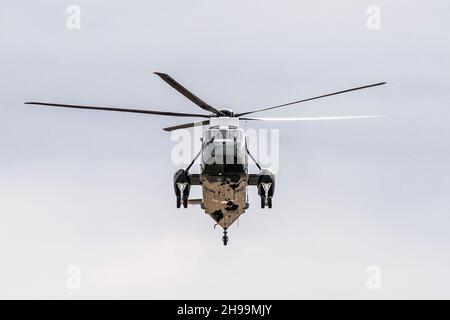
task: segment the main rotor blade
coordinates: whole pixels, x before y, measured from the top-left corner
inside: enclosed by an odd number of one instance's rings
[[[174,130],[188,128],[196,126],[202,126],[207,125],[209,124],[209,120],[204,120],[206,121],[202,121],[189,123],[179,125],[168,127],[162,129],[169,132]]]
[[[80,105],[58,104],[54,103],[34,102],[25,102],[25,104],[36,105],[48,106],[69,108],[82,109],[96,110],[111,111],[146,114],[159,115],[165,116],[184,117],[196,117],[209,118],[209,116],[200,114],[180,113],[175,112],[157,111],[136,109],[120,108],[104,106],[86,106]]]
[[[201,108],[205,110],[219,115],[224,115],[220,111],[211,106],[207,103],[201,99],[196,96],[191,92],[180,84],[170,76],[167,74],[158,72],[154,72],[154,74],[155,74],[162,78],[162,79],[176,90]]]
[[[252,118],[242,117],[238,119],[241,120],[247,120],[266,121],[306,121],[327,120],[338,120],[353,119],[374,118],[383,118],[387,116],[381,115],[369,115],[367,116],[343,116],[321,117],[309,117],[287,118]]]
[[[273,109],[291,105],[300,103],[313,100],[330,96],[344,93],[358,90],[373,87],[383,85],[387,83],[385,82],[379,82],[381,83],[377,83],[369,85],[353,88],[322,95],[310,98],[300,100],[271,107],[264,108],[246,112],[235,115],[238,117],[245,115],[247,115],[253,113],[265,111]]]

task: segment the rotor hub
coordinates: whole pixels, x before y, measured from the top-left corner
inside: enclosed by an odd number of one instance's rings
[[[234,112],[230,109],[225,108],[218,110],[222,113],[224,117],[234,117]]]

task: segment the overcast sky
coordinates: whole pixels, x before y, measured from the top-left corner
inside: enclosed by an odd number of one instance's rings
[[[450,129],[449,1],[262,1],[0,1],[0,298],[11,298],[315,298],[450,298]],[[171,151],[175,144],[161,127],[178,124],[184,120],[152,116],[26,106],[22,102],[31,100],[144,108],[194,113],[202,111],[151,73],[156,70],[168,73],[212,105],[240,111],[287,102],[320,94],[386,80],[388,85],[266,112],[258,116],[321,116],[386,114],[388,118],[327,122],[246,124],[247,128],[280,129],[279,168],[272,211],[260,209],[256,190],[250,189],[250,208],[230,230],[230,246],[222,246],[220,229],[213,229],[213,220],[196,207],[176,210],[171,176],[179,167],[171,161]],[[67,6],[75,4],[81,8],[81,30],[67,30]],[[68,265],[81,267],[81,289],[69,291],[66,286]],[[381,10],[381,30],[368,29],[366,8],[375,3]],[[381,271],[381,289],[369,291],[367,267],[375,264]],[[200,189],[194,186],[193,197],[200,196]]]

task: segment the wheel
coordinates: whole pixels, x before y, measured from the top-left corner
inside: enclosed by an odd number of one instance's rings
[[[223,242],[224,246],[228,246],[227,245],[229,239],[228,236],[224,235],[222,239],[223,239]]]
[[[178,197],[176,199],[176,204],[177,208],[180,208],[181,206],[181,199],[182,198]]]
[[[268,200],[268,207],[269,209],[272,208],[272,197],[269,197]]]
[[[183,207],[186,208],[188,207],[188,201],[187,197],[184,197],[183,200]]]
[[[265,196],[261,196],[261,208],[265,208]]]

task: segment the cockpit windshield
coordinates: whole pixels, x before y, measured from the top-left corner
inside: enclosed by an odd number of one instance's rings
[[[246,154],[244,133],[242,129],[238,128],[228,128],[224,129],[220,128],[210,128],[205,130],[203,140],[204,146],[202,156],[202,165],[205,171],[210,174],[214,174],[233,173],[239,174],[245,172],[247,167],[247,161]]]
[[[216,141],[220,140],[221,142],[229,140],[230,141],[243,141],[244,139],[244,135],[243,130],[239,128],[231,129],[210,128],[205,131],[204,138],[204,142],[206,142],[212,139],[213,137],[215,141]]]

